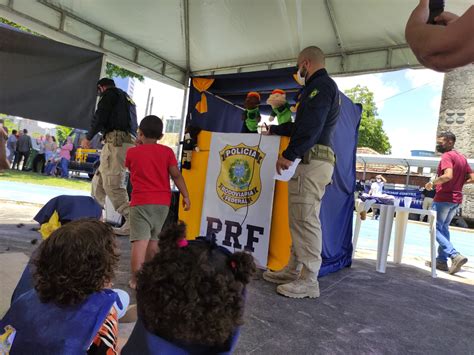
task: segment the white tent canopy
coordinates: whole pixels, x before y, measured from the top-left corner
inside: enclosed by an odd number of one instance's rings
[[[319,45],[328,56],[327,68],[334,75],[344,75],[418,67],[418,63],[406,43],[404,36],[405,22],[418,0],[173,0],[0,0],[0,15],[56,40],[106,53],[109,61],[152,78],[181,87],[185,84],[187,74],[227,73],[293,66],[298,52],[307,45]],[[471,4],[471,0],[448,0],[447,10],[462,14]]]
[[[394,165],[405,166],[408,168],[412,167],[416,167],[437,168],[440,161],[440,157],[401,157],[386,155],[364,154],[357,154],[357,162],[365,164],[373,164]],[[468,159],[468,162],[472,169],[474,169],[474,159]]]
[[[356,159],[357,163],[360,163],[364,164],[364,180],[365,178],[366,168],[368,164],[377,164],[399,166],[405,166],[407,169],[407,174],[406,185],[410,184],[409,183],[410,175],[410,167],[427,168],[436,169],[440,162],[440,157],[401,157],[385,155],[367,154],[357,154]],[[473,170],[474,168],[474,159],[467,159],[468,163]]]

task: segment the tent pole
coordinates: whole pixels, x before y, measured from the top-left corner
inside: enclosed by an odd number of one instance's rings
[[[190,41],[189,20],[189,0],[183,0],[184,22],[185,43],[186,59],[186,75],[187,77],[185,83],[188,84],[190,73]]]
[[[189,18],[189,0],[183,0],[183,8],[184,26],[185,40],[186,62],[186,67],[185,86],[183,98],[182,112],[180,132],[178,144],[178,148],[177,155],[178,162],[181,162],[182,149],[182,145],[180,142],[184,140],[185,129],[187,114],[187,105],[189,93],[190,84],[190,47]]]
[[[105,77],[106,75],[106,65],[107,61],[106,60],[107,56],[105,53],[102,58],[102,62],[101,69],[100,78],[98,79]]]
[[[177,154],[178,162],[182,161],[181,160],[182,150],[182,144],[179,142],[183,141],[184,137],[185,128],[187,115],[189,90],[190,83],[190,79],[188,75],[187,74],[186,83],[186,84],[183,96],[182,112],[181,119],[181,124],[179,137]]]
[[[106,77],[106,66],[107,60],[106,62],[107,55],[105,54],[103,54],[102,59],[101,69],[99,77],[97,80],[98,81],[102,78]],[[94,109],[96,108],[100,99],[100,96],[97,96],[96,101],[96,103]]]
[[[149,114],[151,115],[152,113],[154,100],[154,96],[153,98],[152,96],[149,110]]]
[[[147,100],[145,111],[145,116],[147,116],[149,111],[150,96],[151,94],[151,88],[149,88]]]
[[[410,174],[410,164],[407,162],[406,161],[407,167],[407,172],[406,183],[407,188],[409,184]]]

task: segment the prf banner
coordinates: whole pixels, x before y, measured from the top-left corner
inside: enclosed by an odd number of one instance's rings
[[[280,138],[275,136],[260,136],[256,134],[243,134],[213,133],[211,142],[200,231],[200,235],[207,235],[216,234],[218,243],[232,251],[247,251],[252,253],[259,265],[266,268],[269,243],[275,180],[273,179],[279,148]]]

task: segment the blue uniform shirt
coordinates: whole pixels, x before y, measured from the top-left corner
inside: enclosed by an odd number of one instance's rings
[[[289,123],[279,126],[271,126],[270,131],[273,134],[290,136],[290,142],[288,148],[281,154],[287,159],[293,161],[297,158],[302,158],[308,150],[317,144],[323,145],[331,147],[333,134],[339,115],[341,102],[337,85],[329,76],[325,69],[320,69],[311,76],[307,81],[305,86],[302,91],[294,123]]]

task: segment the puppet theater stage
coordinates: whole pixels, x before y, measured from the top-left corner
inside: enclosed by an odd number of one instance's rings
[[[195,236],[200,235],[203,206],[207,194],[216,193],[215,191],[205,191],[210,149],[213,132],[236,133],[241,132],[242,122],[242,108],[247,92],[258,91],[262,97],[260,109],[262,115],[269,114],[271,109],[265,102],[272,90],[278,88],[286,91],[288,101],[293,105],[298,92],[302,87],[294,79],[294,67],[275,70],[192,78],[189,94],[188,111],[186,124],[200,127],[202,130],[198,137],[199,152],[193,152],[191,170],[183,169],[183,175],[187,183],[192,204],[191,210],[185,213],[180,203],[179,216],[188,226],[188,235]],[[341,112],[334,135],[333,146],[337,159],[332,182],[327,188],[322,203],[320,216],[323,234],[322,265],[319,276],[323,276],[351,265],[352,259],[352,235],[355,181],[356,150],[361,111],[361,106],[354,103],[342,94]],[[267,267],[276,270],[285,266],[290,255],[291,239],[288,223],[288,193],[287,182],[275,181]],[[279,154],[288,146],[288,137],[281,137]],[[253,134],[255,142],[259,141],[257,134]]]

